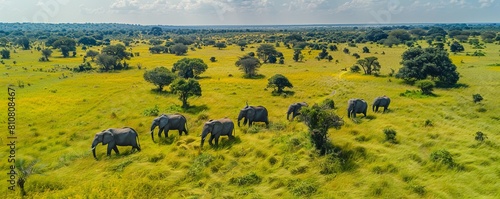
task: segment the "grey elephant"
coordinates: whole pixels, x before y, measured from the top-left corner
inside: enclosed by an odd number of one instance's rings
[[[153,120],[150,131],[153,142],[154,140],[154,129],[158,126],[159,128],[158,137],[161,137],[161,133],[164,132],[166,138],[167,136],[168,138],[168,131],[171,130],[177,130],[179,131],[179,135],[182,135],[182,132],[184,132],[186,136],[188,134],[187,125],[187,120],[183,115],[179,114],[171,114],[167,115],[163,114]]]
[[[384,112],[385,112],[390,104],[390,98],[384,95],[385,96],[375,98],[374,102],[373,103],[372,109],[374,112],[378,112],[379,107],[384,107],[383,113]]]
[[[116,154],[120,154],[119,153],[117,146],[132,146],[132,150],[134,149],[141,150],[140,146],[139,141],[138,133],[133,129],[129,127],[122,128],[110,128],[96,134],[94,138],[91,146],[94,158],[97,160],[95,150],[96,146],[100,143],[103,145],[107,145],[107,156],[111,156],[111,150],[114,150]]]
[[[204,124],[201,137],[201,148],[203,147],[206,137],[210,132],[211,134],[209,141],[209,145],[213,145],[212,140],[216,139],[215,140],[215,146],[218,146],[218,141],[220,136],[225,135],[226,135],[231,139],[235,138],[233,134],[234,130],[234,125],[233,121],[232,121],[226,117],[226,118],[221,119],[217,120],[210,120]]]
[[[292,114],[291,122],[292,121],[296,116],[300,115],[300,111],[303,106],[307,107],[309,105],[305,102],[299,102],[297,103],[291,104],[288,109],[287,114],[287,120],[289,120],[289,115]]]
[[[247,121],[248,123],[250,128],[252,126],[253,122],[265,122],[267,128],[269,123],[268,116],[268,112],[266,108],[262,106],[248,106],[248,105],[244,107],[246,108],[241,109],[238,118],[238,126],[240,126],[240,122],[244,117],[243,125],[246,125]]]
[[[347,109],[348,114],[348,118],[352,117],[355,118],[357,113],[363,113],[366,118],[367,106],[367,104],[365,100],[361,99],[351,99],[349,100],[348,101],[348,111]]]

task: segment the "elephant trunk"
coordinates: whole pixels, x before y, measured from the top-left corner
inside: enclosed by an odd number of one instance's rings
[[[202,148],[204,144],[205,139],[209,132],[209,128],[206,126],[204,126],[202,132],[201,136],[202,140],[201,138],[200,148]]]
[[[155,129],[157,125],[156,126],[156,122],[153,122],[151,126],[150,131],[153,142],[154,142],[154,129]]]
[[[375,106],[376,108],[375,102],[372,107],[372,111],[375,111]]]
[[[97,139],[94,139],[93,143],[92,144],[91,148],[93,155],[93,157],[97,160],[96,154],[95,151],[98,144],[99,143]]]
[[[240,122],[243,117],[241,111],[240,113],[237,120],[238,127],[240,127]]]

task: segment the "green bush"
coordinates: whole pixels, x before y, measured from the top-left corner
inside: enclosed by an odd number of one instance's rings
[[[158,105],[155,105],[153,108],[149,108],[144,110],[143,113],[144,116],[158,116],[160,111]]]
[[[394,143],[396,142],[396,131],[393,129],[389,128],[385,128],[383,131],[385,135],[385,140]]]
[[[427,95],[431,95],[433,90],[435,86],[435,83],[433,81],[429,80],[420,80],[422,81],[417,81],[415,85],[419,88],[421,89],[422,93],[423,94]]]
[[[249,174],[242,176],[238,177],[234,177],[229,180],[230,184],[234,184],[240,186],[252,185],[259,184],[262,180],[262,178],[255,173],[254,172],[250,172]]]
[[[321,107],[327,109],[334,109],[335,105],[334,101],[331,99],[326,99],[321,103]]]
[[[358,65],[354,65],[350,67],[350,71],[354,73],[357,73],[361,71],[361,69]]]
[[[441,150],[433,151],[430,156],[431,160],[431,161],[439,163],[446,165],[450,168],[452,168],[456,166],[456,165],[450,152],[444,149]]]
[[[291,191],[293,195],[298,196],[310,196],[315,193],[316,193],[318,189],[318,185],[315,183],[311,181],[292,180],[291,183],[290,181],[287,188]]]
[[[477,103],[483,100],[483,97],[479,94],[475,94],[472,96],[473,98],[474,103]]]
[[[487,140],[487,135],[479,131],[477,133],[476,131],[475,140],[481,142],[483,142],[486,138]]]

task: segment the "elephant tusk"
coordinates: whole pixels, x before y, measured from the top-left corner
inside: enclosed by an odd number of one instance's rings
[[[153,134],[153,131],[151,131],[150,134]]]
[[[90,151],[91,151],[95,149],[97,147],[94,147],[89,150]]]

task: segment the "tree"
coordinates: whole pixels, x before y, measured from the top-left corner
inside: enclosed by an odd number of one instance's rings
[[[371,29],[371,30],[367,32],[366,37],[365,35],[366,40],[374,42],[376,42],[380,40],[385,39],[388,37],[388,34],[383,31],[384,30],[378,29]]]
[[[151,47],[150,46],[149,51],[153,54],[165,53],[168,52],[168,48],[166,46],[158,45],[156,46]]]
[[[366,47],[363,47],[362,51],[363,49],[363,53],[370,53],[370,52],[369,48],[365,46]]]
[[[44,49],[41,51],[42,55],[45,59],[45,61],[49,61],[49,57],[51,56],[52,52],[52,50],[47,48],[45,49]]]
[[[158,91],[162,91],[164,86],[168,86],[169,85],[174,81],[177,76],[165,67],[157,67],[156,69],[150,70],[145,71],[144,75],[143,76],[146,81],[154,84],[154,85],[158,87]]]
[[[126,47],[124,45],[120,44],[115,44],[117,45],[112,45],[104,47],[101,52],[103,54],[111,55],[118,59],[120,61],[126,59],[126,60],[130,59],[131,53],[126,51]]]
[[[189,79],[177,78],[171,85],[171,91],[175,94],[179,95],[179,100],[181,100],[183,104],[182,107],[184,108],[188,108],[189,106],[187,99],[192,96],[201,96],[202,94],[201,86],[200,86],[199,82],[194,79]]]
[[[277,56],[278,53],[274,46],[270,44],[262,44],[258,47],[257,52],[257,54],[259,58],[260,58],[265,62],[263,63],[267,63],[269,56],[273,55],[276,56]]]
[[[327,51],[324,47],[321,52],[318,54],[318,58],[320,59],[324,59],[328,58],[329,53]]]
[[[81,37],[78,41],[78,43],[89,46],[95,46],[97,43],[96,39],[92,37],[86,36],[85,37]]]
[[[30,40],[26,37],[23,37],[19,38],[16,42],[16,44],[20,46],[25,50],[29,50],[30,48]]]
[[[328,129],[332,128],[332,127],[339,130],[344,123],[343,120],[330,109],[326,109],[316,104],[312,105],[314,106],[308,107],[303,107],[301,110],[301,116],[303,119],[303,121],[309,129],[310,135],[311,140],[319,152],[320,155],[328,154],[333,152],[333,148],[331,143],[328,137]]]
[[[94,61],[94,59],[98,54],[99,56],[99,52],[94,50],[89,50],[86,52],[86,56],[89,57],[91,57],[91,60]]]
[[[241,40],[239,41],[238,41],[237,45],[243,48],[246,47],[247,43],[245,40]]]
[[[450,45],[450,51],[453,52],[463,52],[464,50],[464,49],[463,45],[462,45],[456,41],[454,41],[453,44]]]
[[[218,48],[220,51],[222,48],[226,48],[227,46],[225,42],[217,42],[214,46]]]
[[[422,94],[427,95],[431,95],[434,87],[435,87],[435,83],[433,81],[429,80],[419,80],[421,81],[417,81],[415,85],[421,89]]]
[[[64,57],[69,57],[69,52],[71,51],[75,51],[76,49],[76,41],[70,38],[66,37],[61,37],[55,41],[54,42],[51,46],[57,49],[60,49],[63,56]]]
[[[159,36],[163,34],[163,32],[162,28],[155,26],[156,27],[152,27],[149,33],[150,35]]]
[[[96,58],[96,63],[101,66],[101,70],[106,71],[108,71],[114,69],[115,66],[117,61],[117,58],[111,55],[105,54],[99,54]]]
[[[277,74],[268,79],[268,83],[267,87],[270,88],[274,88],[274,91],[272,92],[276,92],[279,94],[283,92],[284,87],[293,88],[293,86],[288,79],[284,76],[280,74]],[[277,88],[277,91],[276,90]]]
[[[348,48],[344,48],[343,51],[345,54],[350,54],[350,52]]]
[[[459,79],[459,74],[456,70],[456,66],[452,62],[447,52],[441,49],[435,48],[427,48],[423,49],[419,48],[411,48],[403,53],[401,63],[403,67],[399,69],[398,74],[397,72],[396,77],[401,78],[408,82],[416,82],[414,81],[430,78],[443,86],[447,86],[454,85]]]
[[[177,71],[179,76],[187,79],[188,78],[193,78],[205,72],[208,67],[207,64],[204,63],[202,59],[198,58],[184,58],[174,63],[172,70],[172,72],[176,73]]]
[[[330,51],[338,51],[338,47],[335,45],[330,45],[329,47]]]
[[[244,72],[245,76],[251,78],[256,75],[256,73],[258,69],[261,65],[260,60],[250,55],[246,55],[244,56],[239,58],[239,60],[235,62],[235,65],[241,70]]]
[[[427,35],[433,38],[435,38],[439,36],[443,38],[447,35],[447,33],[443,28],[434,26],[435,27],[430,28],[427,32]]]
[[[353,53],[352,56],[353,56],[357,59],[361,58],[359,57],[361,56],[357,53]]]
[[[156,46],[160,45],[164,42],[162,40],[156,39],[150,39],[149,42],[151,45]]]
[[[398,39],[399,40],[404,43],[406,41],[408,41],[412,39],[410,33],[409,34],[407,30],[399,29],[395,29],[397,30],[392,30],[388,35]]]
[[[300,49],[296,49],[294,50],[293,59],[296,63],[297,62],[300,60],[300,55],[302,54]]]
[[[358,60],[357,61],[356,63],[364,69],[365,74],[370,75],[373,73],[378,74],[378,71],[379,73],[381,67],[377,57],[366,57],[366,58]]]
[[[216,58],[214,57],[210,57],[210,61],[213,62],[217,62]]]
[[[178,56],[183,55],[187,53],[188,47],[185,45],[181,43],[178,43],[170,47],[170,52]]]
[[[0,52],[2,59],[10,59],[10,51],[6,49],[2,49]]]

